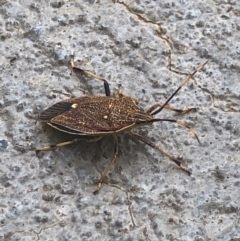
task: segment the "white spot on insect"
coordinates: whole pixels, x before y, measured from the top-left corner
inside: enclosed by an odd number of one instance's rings
[[[78,104],[74,103],[75,104],[72,104],[71,108],[77,108]]]
[[[108,116],[106,115],[102,117],[106,120],[108,119]]]

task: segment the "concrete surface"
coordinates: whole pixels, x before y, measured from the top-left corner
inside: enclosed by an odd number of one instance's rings
[[[239,155],[240,145],[240,83],[239,79],[240,65],[240,4],[239,0],[179,1],[127,1],[90,0],[66,1],[7,1],[0,2],[1,32],[0,63],[0,240],[129,240],[140,240],[203,241],[212,240],[235,241],[240,240],[240,159]],[[200,146],[188,130],[173,124],[165,122],[139,128],[134,131],[141,134],[180,160],[193,172],[190,177],[158,152],[124,134],[119,137],[120,153],[117,161],[98,196],[93,195],[99,175],[99,169],[103,171],[113,154],[112,137],[107,137],[98,143],[73,145],[37,155],[35,149],[49,144],[71,139],[37,121],[37,113],[59,101],[73,96],[104,95],[102,83],[90,78],[73,76],[68,66],[68,59],[73,52],[76,62],[83,68],[105,77],[111,85],[112,91],[116,91],[120,83],[124,88],[124,93],[138,99],[141,106],[145,110],[156,102],[163,103],[183,80],[188,73],[207,60],[208,64],[170,103],[175,108],[196,107],[196,111],[182,115],[163,110],[158,117],[180,119],[196,130],[201,141]]]

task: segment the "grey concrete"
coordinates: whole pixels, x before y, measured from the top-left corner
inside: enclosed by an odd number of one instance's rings
[[[240,61],[240,2],[219,0],[199,1],[125,1],[90,0],[66,1],[6,1],[0,3],[1,33],[0,62],[0,240],[157,240],[200,241],[215,240],[232,241],[240,240],[239,208],[240,192],[240,125],[240,83],[239,79]],[[180,119],[196,130],[201,141],[200,146],[188,130],[171,123],[156,123],[152,126],[143,127],[135,130],[183,162],[193,172],[190,177],[158,152],[124,134],[119,137],[120,153],[117,161],[98,196],[93,195],[99,175],[97,168],[104,170],[112,156],[113,151],[112,138],[108,137],[97,143],[75,145],[36,155],[35,149],[51,143],[56,143],[70,138],[38,122],[36,114],[58,101],[74,96],[104,95],[102,83],[90,78],[73,76],[68,66],[68,59],[73,52],[80,66],[107,78],[114,92],[121,83],[125,93],[138,99],[142,108],[146,109],[156,102],[163,103],[183,80],[188,73],[207,60],[207,66],[170,102],[175,108],[196,107],[196,111],[182,115],[163,110],[158,117]]]

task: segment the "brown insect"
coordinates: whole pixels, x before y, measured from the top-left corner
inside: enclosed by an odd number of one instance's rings
[[[37,152],[50,150],[56,147],[60,147],[82,141],[84,137],[88,138],[85,142],[94,142],[99,140],[105,135],[112,135],[114,140],[114,155],[111,161],[99,179],[97,189],[93,194],[97,194],[101,188],[105,177],[115,162],[118,154],[118,143],[117,134],[121,132],[126,131],[132,136],[143,142],[166,156],[183,170],[189,174],[191,174],[184,165],[178,160],[161,149],[153,143],[141,136],[130,131],[135,127],[141,125],[145,125],[157,122],[167,121],[176,123],[190,130],[199,141],[196,133],[190,126],[178,120],[172,119],[165,119],[155,118],[154,116],[162,111],[163,108],[181,113],[185,113],[193,109],[189,108],[181,110],[173,108],[168,105],[169,102],[186,83],[199,71],[205,66],[207,62],[201,65],[183,81],[174,93],[168,98],[164,104],[155,104],[146,111],[141,111],[139,106],[137,100],[129,96],[124,95],[120,86],[116,96],[111,96],[108,82],[103,78],[94,74],[94,73],[75,67],[72,59],[70,62],[73,71],[84,73],[97,79],[103,82],[106,96],[86,96],[64,100],[55,104],[41,113],[39,115],[39,120],[46,121],[47,124],[60,131],[79,136],[79,138],[53,145],[48,146],[37,150]]]

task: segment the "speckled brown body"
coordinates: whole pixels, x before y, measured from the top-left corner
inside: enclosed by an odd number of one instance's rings
[[[152,115],[142,112],[138,106],[136,100],[127,96],[116,97],[100,96],[86,96],[84,97],[74,98],[65,100],[56,104],[42,112],[39,116],[39,119],[46,121],[51,126],[57,129],[71,134],[84,135],[103,135],[110,134],[114,132],[116,133],[133,128],[135,126],[141,121],[152,120]]]

